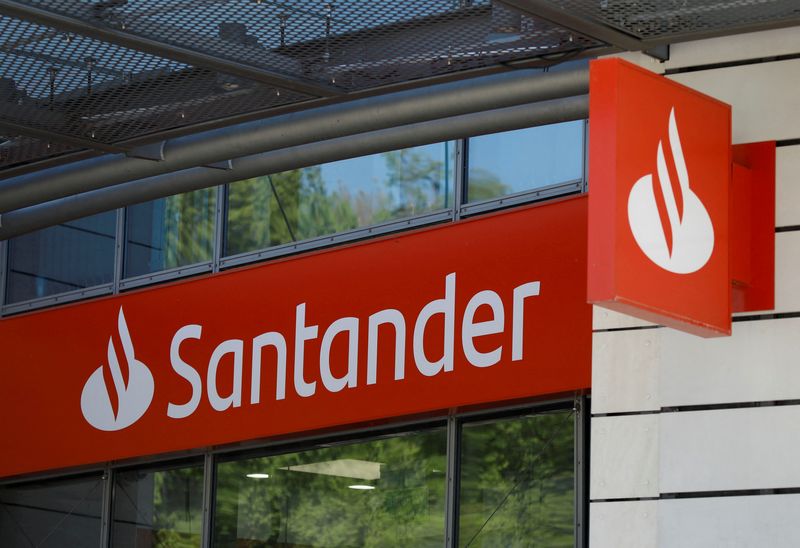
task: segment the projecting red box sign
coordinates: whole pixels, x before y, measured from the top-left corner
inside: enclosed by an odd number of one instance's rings
[[[486,403],[572,392],[590,387],[591,307],[584,302],[587,199],[576,198],[262,265],[0,321],[0,410],[0,436],[6,449],[0,462],[0,476],[215,445]]]
[[[704,336],[730,335],[731,326],[731,279],[729,267],[729,195],[731,160],[731,115],[730,106],[617,58],[592,62],[590,72],[589,264],[588,299],[595,304]]]

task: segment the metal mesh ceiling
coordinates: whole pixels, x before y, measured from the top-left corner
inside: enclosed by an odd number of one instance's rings
[[[558,3],[566,11],[605,23],[645,40],[685,36],[720,30],[732,30],[766,22],[800,18],[800,1],[796,0],[562,0]]]
[[[123,150],[116,143],[174,128],[240,113],[268,108],[308,98],[299,94],[213,71],[180,63],[83,36],[5,16],[0,17],[0,128],[26,128],[52,145],[59,144],[104,150]],[[16,158],[31,158],[31,154],[9,152],[0,160],[7,166]]]
[[[312,82],[346,92],[510,60],[596,45],[596,41],[586,39],[542,21],[536,21],[491,0],[464,2],[449,0],[409,0],[398,2],[359,0],[341,0],[334,2],[311,0],[273,1],[269,0],[187,1],[142,0],[136,1],[113,0],[91,3],[68,0],[29,0],[25,2],[70,17],[91,21],[97,25],[271,72],[295,82]]]
[[[555,62],[580,52],[612,45],[614,33],[642,42],[778,20],[800,18],[799,0],[508,0],[518,8],[492,0],[339,0],[335,2],[307,0],[0,0],[0,132],[8,136],[0,145],[0,169],[79,150],[121,152],[143,143],[161,140],[166,133],[207,122],[224,123],[245,116],[268,116],[275,107],[295,106],[314,99],[340,96],[475,69],[528,60]],[[596,38],[598,27],[611,30]]]

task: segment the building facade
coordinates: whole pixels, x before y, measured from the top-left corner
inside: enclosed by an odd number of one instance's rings
[[[800,99],[800,34],[796,27],[671,45],[669,61],[628,53],[626,58],[733,106],[733,144],[776,140],[776,309],[736,315],[732,337],[704,340],[595,307],[591,340],[591,386],[518,395],[389,415],[241,440],[13,474],[0,484],[0,539],[4,546],[490,546],[688,547],[693,546],[797,546],[800,530],[792,518],[800,486],[792,457],[799,443],[795,415],[800,395],[797,340],[800,293],[795,275],[800,259]],[[428,231],[462,223],[489,227],[499,216],[538,211],[579,199],[592,185],[586,178],[587,123],[581,120],[412,148],[265,176],[150,202],[64,224],[0,243],[3,281],[2,322],[28,321],[65,302],[110,302],[159,290],[167,283],[211,276],[257,264],[264,272],[291,259],[313,267],[316,253],[349,243],[355,251],[375,239],[427,238]],[[581,322],[557,316],[564,332],[581,330]],[[17,461],[25,461],[25,448],[7,447]],[[580,346],[581,333],[554,343]],[[492,269],[491,261],[481,260],[474,270]],[[287,287],[266,287],[264,291],[287,292]]]

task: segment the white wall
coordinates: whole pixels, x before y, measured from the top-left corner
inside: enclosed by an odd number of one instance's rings
[[[592,548],[704,547],[800,547],[800,480],[800,273],[800,231],[791,228],[800,226],[800,144],[778,147],[776,226],[791,229],[776,233],[776,308],[779,318],[739,314],[730,338],[701,339],[596,308],[594,317],[590,506],[590,536]],[[673,45],[669,62],[659,63],[639,54],[625,57],[733,105],[733,142],[800,139],[800,59],[765,62],[764,58],[800,54],[800,27]],[[746,60],[744,64],[720,68],[706,66]],[[687,66],[700,70],[672,73]]]

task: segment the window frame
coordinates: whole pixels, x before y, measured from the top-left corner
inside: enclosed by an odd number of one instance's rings
[[[116,495],[116,474],[135,470],[155,471],[201,465],[203,469],[203,503],[201,548],[211,548],[212,544],[216,494],[216,472],[218,463],[268,456],[273,456],[337,445],[343,445],[410,434],[417,431],[445,427],[447,440],[446,453],[444,527],[442,534],[445,546],[453,548],[458,547],[458,512],[462,449],[461,436],[464,424],[498,420],[557,411],[571,411],[574,431],[574,548],[587,548],[589,544],[588,527],[589,505],[589,447],[591,404],[590,395],[577,395],[573,396],[511,404],[506,403],[492,408],[483,408],[423,418],[402,418],[377,425],[363,426],[345,426],[337,430],[318,433],[301,433],[295,436],[270,440],[255,440],[202,450],[198,449],[172,454],[133,458],[100,466],[89,466],[73,472],[50,472],[0,480],[0,486],[32,484],[89,477],[96,477],[104,480],[99,548],[110,548],[114,522],[114,499]]]
[[[12,315],[91,298],[121,293],[125,291],[178,280],[260,262],[404,231],[449,222],[457,222],[461,219],[512,207],[586,192],[588,188],[588,120],[583,119],[582,155],[583,161],[583,178],[471,203],[466,201],[469,166],[468,150],[470,137],[449,141],[454,143],[453,203],[441,209],[413,216],[327,235],[227,256],[224,250],[226,238],[228,210],[228,184],[217,185],[211,260],[125,278],[124,273],[127,250],[127,208],[116,209],[116,228],[112,282],[7,305],[7,291],[10,244],[6,241],[0,241],[0,318]]]
[[[577,394],[573,396],[510,404],[506,402],[495,407],[469,410],[455,413],[417,418],[402,418],[368,426],[348,425],[336,430],[316,433],[305,433],[269,440],[255,440],[206,449],[190,450],[179,453],[135,458],[100,466],[94,466],[70,473],[50,472],[0,481],[0,485],[30,484],[85,477],[102,477],[104,484],[99,548],[110,548],[112,535],[116,474],[135,470],[156,471],[201,464],[204,470],[201,548],[211,548],[212,542],[216,494],[216,472],[218,463],[244,459],[278,455],[335,445],[349,444],[409,434],[422,430],[445,427],[447,439],[446,453],[444,526],[445,547],[458,547],[458,514],[460,478],[461,432],[465,424],[498,420],[557,411],[572,411],[574,432],[574,548],[588,548],[589,474],[590,396]]]
[[[0,240],[0,318],[11,315],[100,296],[118,293],[118,271],[117,264],[119,259],[121,242],[120,227],[120,209],[115,210],[115,221],[114,246],[111,281],[84,288],[80,288],[50,295],[31,299],[8,303],[8,270],[11,265],[10,259],[11,247],[9,240]]]
[[[103,478],[107,481],[104,485],[108,499],[104,500],[103,515],[101,522],[104,526],[102,530],[100,547],[104,548],[113,546],[113,536],[115,521],[115,503],[118,497],[117,486],[117,475],[129,472],[158,472],[191,467],[198,467],[203,469],[203,485],[201,515],[201,547],[206,529],[207,514],[206,509],[206,497],[208,488],[206,474],[205,455],[200,454],[192,457],[146,460],[141,463],[116,466],[107,468]]]
[[[16,478],[6,481],[0,482],[0,488],[7,486],[10,487],[19,486],[24,487],[28,486],[45,485],[51,482],[66,482],[86,480],[93,480],[103,482],[101,486],[102,490],[100,494],[99,536],[98,538],[99,546],[103,547],[107,546],[105,533],[107,514],[107,496],[108,487],[107,474],[104,468],[98,467],[88,467],[70,474],[60,474],[57,472],[52,472],[41,474],[31,478]],[[71,511],[64,514],[64,517],[59,521],[59,525],[71,515],[75,512]]]

